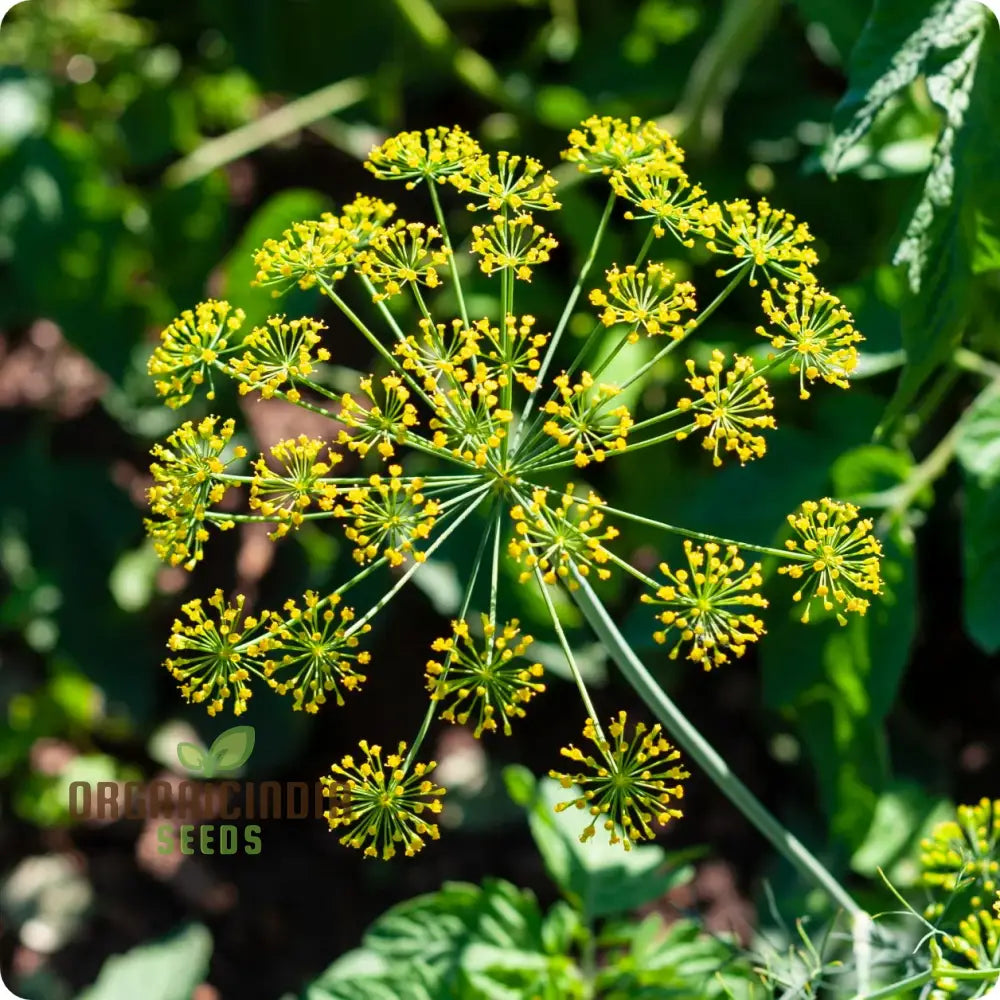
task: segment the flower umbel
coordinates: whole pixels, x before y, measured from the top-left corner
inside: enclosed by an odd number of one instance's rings
[[[627,852],[634,842],[654,838],[653,824],[663,827],[683,813],[673,802],[683,797],[683,781],[691,776],[679,761],[680,753],[664,738],[659,723],[649,729],[642,723],[635,724],[630,738],[626,738],[627,714],[622,710],[609,726],[609,741],[590,718],[586,719],[583,734],[597,749],[597,755],[587,754],[572,745],[560,751],[563,756],[587,768],[579,773],[550,772],[567,790],[576,786],[577,796],[556,806],[557,812],[572,807],[588,811],[591,819],[579,838],[583,842],[594,836],[600,819],[612,845],[621,843]]]
[[[524,662],[525,653],[533,641],[531,636],[520,634],[519,623],[515,618],[498,629],[484,613],[482,617],[483,635],[481,639],[471,636],[467,621],[452,621],[452,636],[434,640],[431,650],[444,656],[428,661],[426,668],[427,684],[433,702],[449,702],[439,717],[463,725],[475,721],[474,737],[479,738],[483,732],[497,731],[499,718],[506,736],[511,734],[511,719],[525,717],[524,705],[544,689],[542,664]]]
[[[763,581],[760,562],[747,567],[736,546],[730,545],[723,550],[717,543],[710,542],[698,547],[687,539],[683,545],[689,569],[672,570],[667,563],[660,563],[660,570],[669,581],[652,594],[642,594],[643,603],[665,606],[656,617],[666,628],[654,633],[654,639],[661,644],[676,635],[676,642],[670,654],[675,659],[683,646],[688,646],[687,658],[709,670],[729,662],[730,656],[741,657],[749,643],[756,642],[764,632],[764,624],[751,609],[768,607],[768,601],[757,592]]]
[[[675,340],[682,339],[694,319],[684,320],[682,313],[695,311],[696,307],[694,286],[688,282],[675,283],[674,274],[662,265],[653,263],[642,270],[630,265],[621,271],[616,265],[606,272],[608,291],[594,289],[590,294],[590,302],[602,311],[600,317],[603,324],[608,327],[622,323],[629,327],[629,340],[633,343],[638,342],[640,330],[651,336],[666,335]]]
[[[382,758],[382,748],[362,740],[359,744],[362,756],[359,763],[349,754],[331,767],[331,776],[320,778],[331,804],[325,815],[331,829],[348,828],[339,839],[341,844],[364,850],[364,856],[391,859],[400,848],[408,856],[413,856],[426,845],[425,836],[435,840],[439,838],[438,826],[430,819],[441,811],[440,797],[446,792],[427,777],[436,766],[435,762],[417,763],[408,768],[404,763],[407,743],[400,741],[396,752]]]

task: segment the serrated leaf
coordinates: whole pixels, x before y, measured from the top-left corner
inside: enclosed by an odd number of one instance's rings
[[[194,772],[203,771],[206,754],[201,748],[194,744],[189,742],[182,742],[177,745],[177,757],[182,766],[189,771]]]
[[[104,964],[96,982],[78,996],[77,1000],[134,1000],[138,997],[148,1000],[188,1000],[207,973],[212,950],[212,938],[206,927],[194,924],[182,928],[160,940],[141,945],[124,954],[111,957]]]
[[[255,729],[247,724],[227,729],[214,740],[209,751],[215,766],[216,773],[233,771],[245,764],[252,754],[255,742]]]

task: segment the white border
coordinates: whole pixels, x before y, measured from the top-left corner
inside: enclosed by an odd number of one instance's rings
[[[25,0],[0,0],[0,24],[9,11],[16,5]],[[2,988],[2,981],[0,981],[0,988]],[[0,995],[0,1000],[3,1000],[2,995]]]

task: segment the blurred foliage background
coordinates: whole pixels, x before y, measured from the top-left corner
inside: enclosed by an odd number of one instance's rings
[[[6,982],[30,999],[71,998],[96,979],[105,958],[188,924],[144,959],[195,971],[164,999],[294,996],[391,904],[449,879],[503,875],[552,899],[522,811],[507,795],[499,770],[515,760],[542,774],[579,725],[560,711],[559,679],[512,738],[479,744],[442,730],[435,750],[451,800],[443,840],[414,861],[375,867],[339,848],[317,821],[266,825],[262,857],[162,858],[142,821],[71,825],[65,808],[70,781],[148,779],[178,768],[172,747],[192,733],[208,743],[226,724],[183,704],[159,662],[179,602],[221,586],[269,601],[341,578],[346,549],[332,535],[304,529],[275,550],[252,526],[219,538],[193,576],[159,566],[142,534],[149,447],[178,419],[156,400],[144,366],[158,328],[207,294],[230,297],[257,323],[272,309],[268,293],[250,289],[252,249],[287,225],[377,187],[360,165],[372,142],[402,128],[459,123],[489,148],[505,147],[556,164],[568,129],[592,112],[663,118],[687,147],[691,172],[717,198],[764,196],[808,221],[817,237],[824,282],[852,308],[867,341],[857,386],[798,405],[794,385],[778,385],[781,425],[765,461],[715,472],[682,447],[661,464],[624,460],[599,483],[609,503],[626,494],[633,509],[767,545],[800,499],[829,493],[873,507],[887,548],[887,598],[846,628],[798,625],[775,578],[768,636],[753,656],[711,677],[669,661],[652,646],[646,614],[626,587],[612,599],[629,637],[680,703],[770,807],[864,894],[878,865],[904,886],[913,883],[912,844],[947,799],[975,799],[998,788],[996,717],[1000,639],[1000,203],[997,138],[988,119],[998,93],[998,28],[971,2],[712,0],[374,0],[350,7],[321,0],[194,0],[28,0],[5,18],[0,36],[0,960]],[[458,580],[446,549],[377,626],[372,684],[347,710],[303,719],[275,700],[256,698],[247,719],[258,731],[249,777],[312,780],[359,737],[391,739],[412,731],[424,709],[419,678],[427,646],[459,603]],[[655,906],[700,909],[712,926],[750,936],[764,878],[787,914],[817,906],[720,795],[694,776],[686,818],[669,837],[671,848],[707,845],[693,882]],[[561,167],[560,260],[529,289],[535,315],[556,316],[605,198]],[[252,449],[308,428],[297,412],[221,393],[213,408],[237,417]],[[568,605],[565,617],[604,711],[631,701]],[[760,318],[751,292],[731,300],[710,327],[714,346],[747,348]],[[302,293],[282,310],[317,310],[330,322],[345,385],[374,362],[318,300]],[[527,595],[520,609],[557,675],[560,661],[540,610]],[[650,561],[652,538],[637,527],[625,539],[634,559]],[[112,977],[86,996],[104,1000],[136,996]],[[408,213],[426,211],[400,187],[376,192]],[[628,258],[624,235],[609,255]]]

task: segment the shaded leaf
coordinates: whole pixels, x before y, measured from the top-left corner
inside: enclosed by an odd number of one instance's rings
[[[226,772],[236,770],[247,762],[253,751],[255,740],[255,728],[246,724],[228,729],[217,737],[213,742],[209,752],[215,764],[217,772]]]
[[[201,748],[194,744],[189,742],[182,742],[177,745],[177,757],[182,766],[189,771],[196,772],[203,770],[205,762],[206,754]]]

